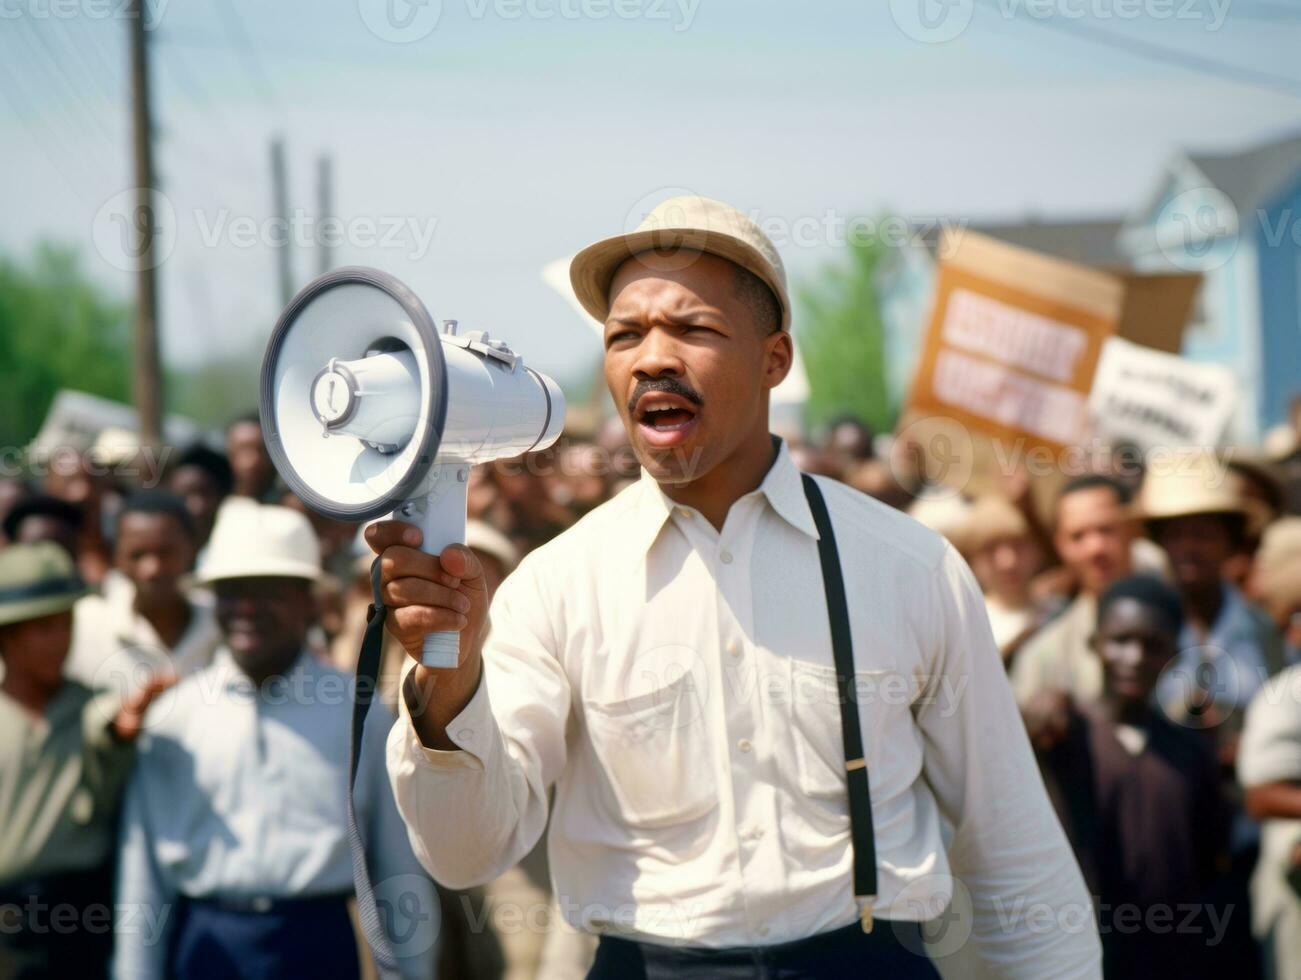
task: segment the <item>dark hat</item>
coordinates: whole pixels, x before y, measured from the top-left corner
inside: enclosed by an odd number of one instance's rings
[[[65,611],[89,591],[76,572],[70,557],[62,548],[50,542],[38,542],[30,544],[16,544],[0,549],[0,625],[13,624]]]

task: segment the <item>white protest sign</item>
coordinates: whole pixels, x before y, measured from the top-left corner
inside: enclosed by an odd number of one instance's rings
[[[1090,408],[1096,436],[1131,443],[1144,450],[1159,446],[1210,447],[1219,446],[1236,406],[1237,392],[1233,373],[1219,365],[1193,362],[1178,356],[1149,348],[1113,336],[1105,341],[1090,395]]]

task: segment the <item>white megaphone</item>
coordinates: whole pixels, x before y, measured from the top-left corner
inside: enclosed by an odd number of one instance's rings
[[[478,331],[457,335],[455,321],[446,321],[441,333],[420,300],[396,278],[371,268],[351,267],[321,275],[297,294],[279,318],[268,344],[261,372],[260,417],[269,453],[285,484],[313,510],[337,520],[361,523],[389,513],[422,529],[422,550],[437,555],[449,544],[465,542],[468,475],[470,465],[550,447],[560,435],[565,416],[565,398],[553,380],[529,368],[507,345]],[[428,667],[451,668],[458,664],[459,633],[431,633],[425,640],[422,661]]]

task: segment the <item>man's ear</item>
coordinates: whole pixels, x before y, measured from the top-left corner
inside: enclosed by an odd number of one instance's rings
[[[779,329],[764,340],[764,374],[763,383],[765,388],[770,389],[774,388],[786,378],[792,367],[794,353],[793,340],[789,330]]]

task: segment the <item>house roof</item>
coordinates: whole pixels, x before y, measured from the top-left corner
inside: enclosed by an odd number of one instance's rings
[[[1188,154],[1189,161],[1201,171],[1215,188],[1227,196],[1240,213],[1259,207],[1301,174],[1301,133],[1294,136],[1260,145],[1244,152],[1225,154]]]
[[[1008,243],[1069,260],[1094,265],[1124,265],[1124,259],[1116,246],[1116,239],[1121,227],[1121,219],[1042,221],[1032,218],[1022,222],[971,222],[966,227],[970,230],[996,238]],[[926,237],[927,245],[933,256],[938,245],[938,235],[930,232]]]

